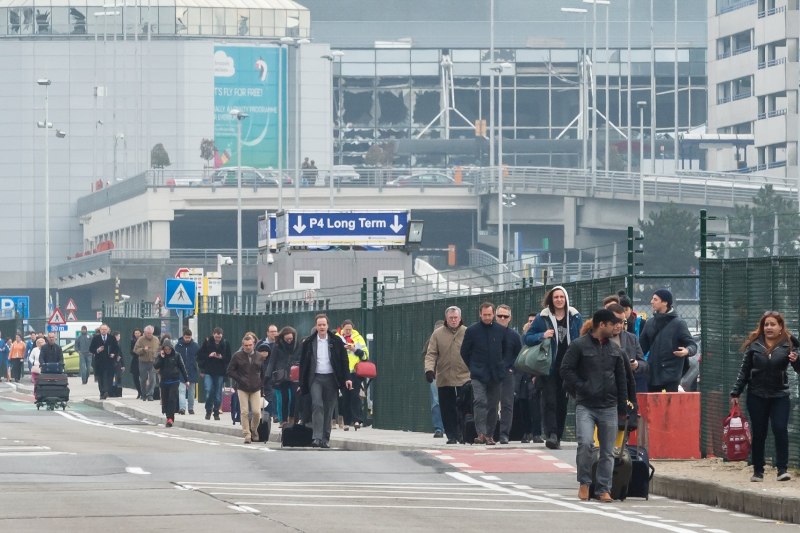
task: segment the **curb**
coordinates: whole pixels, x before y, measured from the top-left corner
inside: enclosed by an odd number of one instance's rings
[[[651,483],[651,493],[674,499],[717,507],[783,522],[800,524],[800,497],[784,496],[726,487],[716,483],[681,478],[665,475],[655,475]]]

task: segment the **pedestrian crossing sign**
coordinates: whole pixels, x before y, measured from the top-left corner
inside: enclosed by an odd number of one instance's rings
[[[191,280],[174,278],[166,280],[165,294],[165,306],[168,309],[183,310],[194,310],[196,298],[196,286],[195,282]]]

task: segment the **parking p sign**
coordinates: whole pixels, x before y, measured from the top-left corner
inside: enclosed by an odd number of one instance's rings
[[[27,319],[29,318],[29,296],[0,296],[0,319],[11,319],[16,318],[18,314],[20,318]]]

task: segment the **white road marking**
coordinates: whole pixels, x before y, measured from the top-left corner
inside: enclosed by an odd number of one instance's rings
[[[69,420],[96,427],[100,427],[130,433],[147,435],[159,438],[178,440],[184,442],[190,442],[210,446],[223,446],[246,449],[251,451],[272,453],[276,451],[265,446],[256,446],[215,441],[196,437],[190,437],[167,431],[161,432],[149,429],[144,430],[131,427],[116,425],[91,419],[82,415],[78,416],[76,413],[60,411],[56,411],[57,414]]]
[[[150,475],[151,473],[144,470],[140,467],[126,467],[126,472],[131,474],[142,475]]]
[[[267,488],[263,488],[250,486],[234,487],[217,487],[209,488],[200,486],[192,487],[196,490],[202,490],[213,495],[229,495],[233,494],[252,495],[287,492],[298,493],[327,493],[338,494],[347,493],[364,494],[364,488],[355,489],[351,488],[346,489],[295,487],[297,486],[283,484],[285,485],[281,487],[276,486]],[[418,489],[413,489],[409,487],[407,490],[398,489],[390,490],[383,490],[369,489],[369,494],[400,494],[423,495],[444,495],[483,496],[497,496],[497,492],[491,491],[485,491],[459,490],[458,486],[454,490],[442,491],[422,491]],[[223,490],[226,492],[213,492],[213,491]]]
[[[447,472],[447,475],[469,484],[481,486],[499,491],[510,495],[517,496],[544,503],[550,503],[557,506],[575,511],[591,514],[622,521],[640,524],[677,533],[694,533],[691,530],[658,522],[649,521],[641,518],[607,512],[598,507],[578,504],[537,495],[526,492],[517,491],[508,487],[502,486],[477,479],[458,472]]]
[[[485,475],[480,477],[488,481],[499,481],[500,479],[499,477],[491,475]]]
[[[256,514],[260,513],[262,511],[255,509],[255,508],[244,505],[239,505],[240,508],[245,511],[248,512]]]
[[[462,463],[454,462],[453,463],[449,463],[450,465],[451,466],[459,468],[468,468],[471,466],[470,465],[466,463]]]
[[[704,529],[704,531],[706,531],[709,533],[730,533],[726,530],[709,528],[708,529]]]
[[[709,508],[708,511],[716,513],[725,513],[730,512],[728,509],[714,508]]]
[[[428,501],[462,502],[523,503],[519,498],[504,498],[487,500],[486,497],[475,498],[453,497],[455,498],[424,496],[374,495],[356,494],[352,495],[332,494],[300,494],[277,490],[269,493],[253,493],[223,492],[210,492],[209,495],[217,497],[222,496],[234,496],[238,498],[249,497],[270,497],[308,499],[321,499],[356,500],[363,501],[365,506],[367,500],[404,500],[417,501],[421,500]],[[252,502],[247,505],[259,503],[260,502]]]
[[[73,452],[49,451],[44,451],[40,452],[34,451],[29,452],[4,452],[0,453],[0,457],[26,457],[45,456],[68,455],[78,455]]]
[[[706,526],[701,524],[691,523],[682,523],[681,526],[693,528],[706,528]]]
[[[483,474],[484,472],[485,471],[477,470],[464,470],[464,472],[472,474]]]
[[[437,510],[472,511],[482,512],[487,511],[510,513],[557,513],[561,514],[574,513],[579,511],[555,509],[536,509],[502,508],[464,507],[446,506],[399,505],[370,505],[369,509],[404,509]],[[290,507],[337,508],[350,508],[363,509],[366,507],[362,504],[346,504],[338,503],[326,504],[316,503],[272,502],[240,502],[240,505],[255,506],[267,506],[271,507],[282,506]],[[236,506],[228,506],[232,509]]]
[[[540,455],[539,458],[543,460],[552,461],[558,461],[558,458],[554,456],[550,455]]]
[[[526,485],[522,485],[521,484],[517,485],[513,485],[514,488],[521,490],[532,490],[532,487]]]
[[[506,481],[499,481],[498,484],[501,485],[512,485],[516,484],[514,482]]]
[[[0,446],[0,452],[5,451],[10,451],[31,450],[51,450],[51,448],[47,446],[32,445],[28,446],[23,445],[21,446]]]
[[[731,513],[731,515],[729,516],[740,518],[748,518],[752,516],[747,514],[741,513]]]
[[[560,468],[567,469],[573,469],[574,471],[574,467],[571,465],[566,463],[558,462],[557,463],[553,463],[553,466]]]
[[[439,455],[438,454],[437,459],[444,460],[454,460],[454,457],[449,455]]]

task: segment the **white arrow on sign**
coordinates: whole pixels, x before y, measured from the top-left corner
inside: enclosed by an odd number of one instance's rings
[[[293,226],[293,229],[298,233],[302,233],[307,227],[302,222],[302,216],[298,215],[297,219],[297,223]]]
[[[394,222],[390,227],[395,233],[399,233],[402,229],[403,225],[399,223],[399,217],[398,215],[394,215]]]

